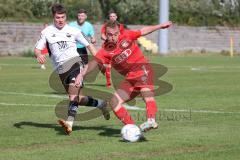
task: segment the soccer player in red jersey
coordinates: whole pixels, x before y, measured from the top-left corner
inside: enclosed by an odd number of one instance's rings
[[[99,66],[103,69],[101,70],[104,75],[105,73],[106,81],[106,86],[109,87],[111,86],[111,65],[109,64],[107,65],[106,63],[104,67]],[[113,22],[117,22],[117,18],[118,18],[117,14],[114,10],[110,10],[108,13],[108,15],[109,21]],[[101,28],[101,39],[105,42],[107,40],[106,33],[106,23],[104,23]],[[120,23],[116,23],[119,25],[120,32],[123,32],[124,28],[124,25]]]
[[[142,29],[138,30],[124,30],[121,34],[118,23],[109,21],[106,25],[106,32],[107,40],[102,47],[95,56],[95,61],[90,62],[90,64],[85,68],[84,75],[94,69],[97,63],[103,64],[110,64],[114,69],[125,77],[125,80],[121,83],[119,88],[115,92],[111,99],[110,104],[116,116],[125,124],[135,124],[128,111],[124,108],[123,103],[130,100],[134,98],[140,94],[146,104],[146,111],[147,121],[139,126],[142,131],[148,131],[148,130],[157,128],[158,126],[155,119],[157,110],[157,105],[154,96],[153,71],[148,61],[144,56],[144,55],[135,41],[140,37],[149,34],[156,30],[169,28],[172,24],[172,22],[166,22],[161,24],[143,27]],[[75,85],[80,85],[80,78],[76,78]]]

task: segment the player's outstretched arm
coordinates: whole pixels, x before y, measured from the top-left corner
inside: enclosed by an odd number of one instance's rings
[[[97,51],[93,44],[91,44],[87,46],[88,50],[90,51],[93,56],[95,56],[97,53]]]
[[[173,22],[169,21],[161,24],[149,26],[143,27],[144,28],[140,29],[142,37],[143,36],[149,34],[157,30],[162,29],[168,28],[173,24],[171,23]]]
[[[105,33],[101,33],[101,39],[104,41],[106,41],[107,37],[106,37]]]
[[[96,60],[92,59],[94,60],[92,60],[84,67],[83,76],[87,75],[88,74],[97,68],[98,64]]]
[[[86,64],[77,77],[76,76],[75,85],[76,87],[80,87],[80,86],[82,83],[82,81],[85,76],[86,75],[92,71],[96,68],[97,68],[98,63],[96,62],[98,61],[92,60],[87,64]]]
[[[94,44],[96,43],[96,39],[95,36],[92,36],[91,39],[91,43]]]

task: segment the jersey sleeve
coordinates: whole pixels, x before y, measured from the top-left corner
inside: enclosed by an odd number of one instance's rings
[[[35,43],[35,48],[41,50],[43,50],[46,46],[46,37],[44,33],[42,31],[41,34],[36,44]]]
[[[119,27],[120,33],[123,33],[124,29],[124,25],[120,23]]]
[[[135,40],[139,38],[140,36],[141,38],[141,31],[139,30],[129,30],[128,32],[130,33],[128,34],[132,40]]]
[[[93,25],[89,24],[89,34],[90,36],[94,36],[95,32],[94,34],[94,29]]]
[[[101,33],[104,34],[106,33],[106,25],[104,23],[101,28]]]
[[[96,57],[94,57],[97,62],[101,64],[110,64],[110,60],[105,56],[105,51],[102,49],[100,49],[95,56]]]
[[[79,31],[76,36],[76,41],[77,41],[83,45],[84,46],[89,46],[89,43],[85,35],[80,31]]]

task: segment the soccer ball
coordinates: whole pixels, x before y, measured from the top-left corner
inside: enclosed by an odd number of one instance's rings
[[[139,140],[141,140],[139,139],[143,136],[138,126],[137,126],[133,124],[128,124],[124,126],[121,130],[121,134],[124,141],[131,142],[135,142]]]

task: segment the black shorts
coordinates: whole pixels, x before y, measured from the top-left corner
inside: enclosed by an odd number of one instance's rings
[[[88,62],[88,55],[87,50],[84,46],[84,48],[77,48],[77,52],[78,52],[84,64],[87,64]]]
[[[84,67],[84,64],[81,62],[76,62],[78,63],[74,63],[70,69],[66,72],[62,74],[59,74],[59,76],[64,87],[67,92],[68,92],[69,84],[75,83],[75,80],[78,75],[79,74],[81,70],[80,68]]]

